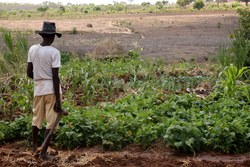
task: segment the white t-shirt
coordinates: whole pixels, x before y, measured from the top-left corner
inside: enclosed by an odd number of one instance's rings
[[[60,51],[55,48],[51,46],[41,46],[40,44],[36,44],[36,45],[31,46],[28,53],[28,62],[32,62],[33,66],[33,70],[34,88],[34,96],[40,96],[54,93],[53,81],[52,74],[52,68],[58,68],[61,66],[60,55]]]

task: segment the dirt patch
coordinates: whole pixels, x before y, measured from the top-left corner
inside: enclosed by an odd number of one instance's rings
[[[82,55],[88,53],[92,53],[98,44],[106,39],[112,38],[121,44],[126,53],[131,49],[136,50],[139,48],[143,48],[142,56],[146,58],[160,58],[167,61],[175,59],[190,59],[205,60],[209,57],[214,56],[218,47],[223,43],[228,43],[228,37],[238,25],[238,15],[234,12],[200,12],[198,13],[173,13],[151,14],[144,14],[108,15],[92,16],[80,19],[71,19],[49,20],[57,22],[57,27],[59,31],[63,32],[63,37],[59,39],[56,39],[54,45],[62,51],[76,52]],[[5,28],[25,30],[40,30],[43,20],[0,20],[0,25]],[[35,43],[39,43],[42,39],[36,34],[31,34],[29,40],[31,45]],[[77,34],[72,34],[73,27],[77,30]],[[91,24],[91,29],[86,25]],[[2,43],[1,38],[0,43]],[[3,49],[3,44],[1,49]]]
[[[92,56],[98,58],[112,57],[116,56],[120,56],[125,54],[125,51],[122,45],[115,40],[116,39],[111,38],[109,39],[107,39],[103,41],[98,44],[97,45],[93,52]]]
[[[220,167],[248,167],[250,164],[250,153],[240,154],[223,154],[212,152],[204,152],[196,155],[190,154],[191,155],[177,153],[167,147],[161,142],[157,143],[153,146],[147,150],[144,150],[140,147],[135,145],[131,145],[127,147],[120,151],[104,151],[98,146],[90,148],[78,148],[74,150],[63,150],[55,151],[54,149],[50,149],[50,154],[54,156],[53,160],[48,162],[42,161],[31,156],[30,152],[31,148],[27,147],[24,141],[20,142],[11,143],[0,147],[0,166],[5,166],[12,167],[21,166],[54,167],[58,166],[63,167],[119,167],[136,167],[140,166],[147,167],[167,167],[178,167],[182,166],[189,167],[209,167],[213,166]]]

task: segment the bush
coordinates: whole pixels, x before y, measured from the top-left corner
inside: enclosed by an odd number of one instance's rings
[[[63,13],[66,11],[66,10],[64,6],[60,6],[59,9],[60,12]]]
[[[201,0],[196,0],[193,5],[193,8],[199,10],[203,8],[204,6],[204,2]]]
[[[37,8],[37,11],[41,12],[45,12],[50,8],[47,6],[43,7],[41,7]]]
[[[190,4],[190,0],[177,0],[177,2],[176,2],[179,6],[184,7],[189,4]]]
[[[142,4],[140,5],[145,6],[150,6],[150,3],[148,2],[142,2]]]

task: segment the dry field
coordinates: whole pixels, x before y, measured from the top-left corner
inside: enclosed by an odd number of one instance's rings
[[[201,12],[199,13],[168,13],[158,14],[110,15],[90,16],[83,19],[71,19],[49,20],[57,22],[57,29],[63,33],[63,37],[60,39],[56,39],[54,45],[62,51],[67,51],[79,53],[82,55],[92,53],[94,49],[104,41],[111,39],[121,44],[125,51],[126,52],[131,49],[136,50],[139,48],[143,48],[142,56],[150,58],[155,57],[160,58],[166,61],[182,59],[190,59],[201,60],[206,59],[210,56],[214,56],[218,47],[223,44],[228,43],[229,34],[238,26],[238,17],[236,13],[232,12]],[[0,20],[0,27],[22,30],[40,30],[43,20]],[[39,35],[33,33],[30,37],[30,45],[41,41]],[[73,35],[71,32],[75,28],[78,33]],[[89,28],[88,23],[93,26]],[[3,44],[0,49],[3,48]]]

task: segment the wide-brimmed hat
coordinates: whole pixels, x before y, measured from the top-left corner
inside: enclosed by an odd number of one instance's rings
[[[56,36],[60,38],[62,35],[61,33],[56,32],[56,27],[54,22],[44,22],[43,24],[42,31],[36,31],[36,33],[40,34],[38,35],[47,34],[51,34],[52,35],[53,34],[58,35]]]

